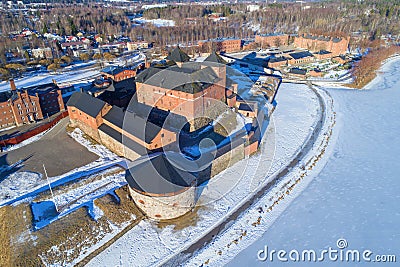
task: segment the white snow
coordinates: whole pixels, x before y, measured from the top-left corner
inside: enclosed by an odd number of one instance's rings
[[[136,22],[141,23],[148,23],[152,24],[157,27],[171,27],[175,26],[175,21],[166,19],[147,19],[141,18],[139,19],[135,19]]]

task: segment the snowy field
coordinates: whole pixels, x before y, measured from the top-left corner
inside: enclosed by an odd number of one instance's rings
[[[146,266],[160,263],[160,261],[167,260],[199,238],[206,232],[222,221],[252,194],[256,188],[268,182],[272,174],[287,165],[311,133],[320,112],[318,102],[313,92],[306,85],[290,85],[284,84],[280,89],[277,100],[278,106],[265,136],[266,140],[263,145],[260,153],[241,161],[213,178],[203,190],[199,203],[203,206],[197,210],[197,220],[196,225],[187,227],[181,230],[175,230],[173,225],[160,229],[151,221],[142,221],[110,246],[89,262],[88,266]]]
[[[269,257],[265,262],[257,259],[257,252],[267,246],[269,251],[282,249],[286,251],[312,249],[318,251],[329,248],[338,249],[336,242],[339,238],[347,240],[347,249],[363,251],[369,249],[372,253],[370,258],[374,261],[376,255],[396,255],[397,262],[400,261],[400,210],[398,204],[400,200],[400,182],[399,178],[400,166],[398,159],[400,152],[400,101],[400,59],[390,61],[381,68],[383,74],[379,76],[362,91],[336,88],[327,88],[333,98],[338,114],[339,131],[336,143],[325,167],[312,181],[309,185],[282,213],[270,227],[257,234],[262,236],[255,242],[237,255],[231,254],[229,266],[282,266],[282,262],[275,257],[271,262]],[[331,261],[325,257],[325,261],[310,265],[315,266],[397,266],[399,263],[388,263],[366,262],[361,258],[361,262],[347,262]],[[294,262],[290,260],[284,265],[301,266],[309,266],[310,262]]]

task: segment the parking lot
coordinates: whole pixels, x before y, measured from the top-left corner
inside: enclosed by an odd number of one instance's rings
[[[69,171],[75,168],[83,166],[99,158],[95,153],[90,152],[83,146],[78,143],[67,134],[66,127],[69,121],[68,118],[64,118],[40,139],[23,147],[7,152],[0,153],[0,157],[6,160],[6,164],[10,165],[20,160],[24,160],[23,167],[19,170],[27,170],[44,174],[43,168],[43,164],[45,165],[47,172],[50,177],[60,175]],[[0,163],[5,165],[5,162]]]

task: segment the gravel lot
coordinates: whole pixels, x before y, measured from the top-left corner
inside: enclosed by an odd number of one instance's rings
[[[6,160],[9,165],[14,163],[22,159],[28,159],[24,162],[24,166],[19,170],[27,170],[35,172],[43,173],[43,163],[45,165],[47,172],[50,177],[60,175],[78,167],[85,165],[98,159],[99,157],[85,148],[74,140],[67,134],[66,130],[69,120],[68,118],[63,118],[60,122],[41,138],[37,141],[20,148],[4,153],[0,153],[0,157]]]

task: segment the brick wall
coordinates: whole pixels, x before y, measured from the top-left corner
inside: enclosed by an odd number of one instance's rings
[[[12,110],[11,101],[0,102],[0,128],[5,128],[10,126],[15,125],[15,119],[14,114]]]
[[[334,57],[343,54],[345,54],[349,43],[349,38],[343,38],[338,42],[334,42],[332,37],[329,41],[315,39],[311,39],[305,38],[303,36],[299,36],[294,38],[294,46],[301,48],[308,49],[312,51],[326,50],[332,52],[331,57]]]
[[[266,36],[260,35],[256,35],[255,38],[255,42],[261,44],[263,47],[274,46],[278,43],[281,45],[288,45],[289,36],[286,34],[282,34],[284,35],[275,35],[277,36],[271,35]]]
[[[48,123],[42,124],[39,126],[29,131],[11,138],[3,140],[0,141],[0,146],[14,145],[19,143],[40,133],[49,129],[58,123],[61,119],[67,117],[69,112],[65,111],[64,111],[54,119]]]

